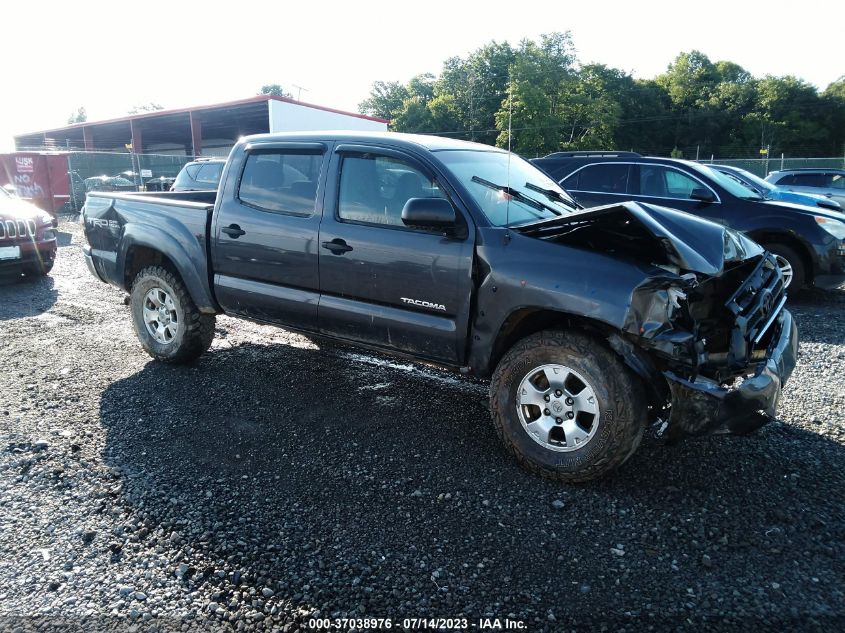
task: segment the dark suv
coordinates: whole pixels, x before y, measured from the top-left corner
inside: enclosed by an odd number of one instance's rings
[[[55,229],[57,221],[45,211],[26,201],[11,195],[0,186],[0,275],[10,273],[18,278],[22,273],[32,276],[46,275],[52,269],[56,254],[57,246]]]
[[[225,163],[225,159],[200,159],[186,164],[178,174],[175,181],[170,189],[172,191],[192,191],[215,190],[217,189]]]
[[[732,179],[705,165],[683,160],[642,156],[633,152],[559,152],[531,161],[552,176],[583,206],[591,207],[618,203],[625,200],[651,203],[682,210],[744,232],[776,255],[787,284],[797,288],[807,285],[829,288],[836,287],[845,281],[845,215],[834,211],[778,201],[770,201]]]

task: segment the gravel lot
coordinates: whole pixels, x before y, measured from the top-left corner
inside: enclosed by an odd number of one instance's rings
[[[83,262],[81,226],[68,220],[60,225],[61,246],[55,271],[47,279],[0,284],[0,629],[135,630],[308,630],[308,617],[392,617],[395,629],[405,617],[466,617],[472,630],[484,616],[522,622],[525,630],[841,630],[845,623],[845,430],[845,291],[806,293],[791,303],[801,331],[800,362],[783,396],[779,420],[749,438],[711,437],[668,447],[651,438],[613,479],[570,487],[535,478],[518,468],[499,447],[486,408],[486,385],[426,367],[364,354],[279,330],[221,317],[213,349],[191,368],[153,363],[135,341],[122,293],[91,278]]]

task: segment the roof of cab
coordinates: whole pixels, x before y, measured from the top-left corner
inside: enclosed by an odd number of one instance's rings
[[[357,143],[381,142],[396,147],[408,147],[413,146],[431,151],[454,150],[470,150],[494,152],[506,151],[489,145],[432,135],[410,134],[391,132],[324,131],[310,131],[308,132],[271,133],[251,135],[243,138],[241,142],[327,141],[333,141]]]

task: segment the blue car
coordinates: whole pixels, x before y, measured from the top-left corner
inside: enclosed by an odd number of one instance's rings
[[[771,200],[787,202],[809,206],[814,206],[841,212],[842,208],[838,202],[822,195],[795,192],[775,185],[743,169],[734,166],[710,164],[709,167],[729,177],[751,189],[767,200]]]

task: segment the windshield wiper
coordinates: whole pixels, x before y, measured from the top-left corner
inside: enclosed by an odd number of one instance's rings
[[[538,201],[507,185],[500,185],[489,181],[478,176],[473,176],[471,180],[482,185],[494,190],[500,191],[525,204],[539,211],[547,210],[558,216],[563,214],[561,212],[543,203]],[[542,218],[542,215],[536,214],[538,218]]]
[[[566,198],[556,191],[551,189],[546,189],[533,184],[529,182],[525,182],[525,187],[533,191],[544,194],[545,196],[554,201],[559,202],[575,210],[579,210],[579,207],[572,201]]]

